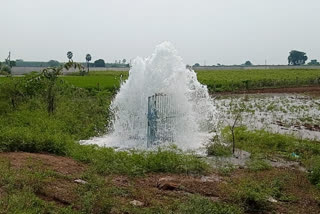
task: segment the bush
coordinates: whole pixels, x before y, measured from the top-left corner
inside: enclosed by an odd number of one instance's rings
[[[0,65],[0,73],[1,71],[3,75],[11,74],[11,68],[10,67],[6,65],[2,65],[1,67]]]
[[[5,84],[0,84],[0,107],[2,107],[0,111],[0,151],[46,152],[63,155],[68,153],[68,149],[76,140],[85,139],[102,134],[106,131],[106,125],[108,121],[108,108],[111,97],[110,93],[106,92],[101,92],[96,96],[91,96],[86,90],[77,88],[65,83],[62,81],[58,81],[55,88],[57,101],[54,114],[48,115],[47,108],[46,92],[47,88],[46,81],[42,81],[37,74],[32,74],[25,77],[13,78],[5,78]]]

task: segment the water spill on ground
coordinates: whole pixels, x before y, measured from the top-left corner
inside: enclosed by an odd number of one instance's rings
[[[215,96],[215,105],[218,111],[221,124],[221,126],[232,125],[235,119],[235,115],[240,114],[242,119],[240,124],[246,126],[250,129],[264,129],[271,132],[287,134],[292,134],[300,138],[320,140],[320,97],[316,97],[307,95],[299,94],[243,94],[241,95],[222,95]]]

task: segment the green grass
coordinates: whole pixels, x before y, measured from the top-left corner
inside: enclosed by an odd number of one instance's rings
[[[174,199],[164,197],[160,200],[169,200],[167,204],[157,201],[141,208],[132,206],[127,202],[135,198],[135,190],[130,185],[131,181],[149,173],[177,173],[197,175],[205,174],[210,171],[210,167],[201,159],[192,154],[185,153],[174,147],[170,147],[153,151],[116,151],[111,148],[100,148],[96,146],[86,146],[78,144],[78,140],[104,134],[109,117],[108,109],[113,93],[120,81],[121,73],[109,72],[92,72],[90,76],[63,76],[64,81],[57,83],[55,90],[57,101],[54,114],[48,114],[46,106],[46,91],[48,86],[46,82],[30,81],[30,77],[10,78],[0,78],[0,151],[20,151],[49,153],[69,156],[88,165],[88,171],[80,177],[89,183],[74,189],[77,199],[74,205],[76,209],[70,206],[60,206],[53,202],[49,202],[40,198],[44,186],[51,182],[57,182],[62,176],[43,168],[31,165],[21,169],[15,169],[7,161],[0,161],[0,213],[107,213],[112,210],[133,213],[242,213],[244,209],[249,212],[259,212],[271,210],[269,196],[281,201],[289,201],[293,199],[285,190],[284,186],[292,181],[282,175],[277,177],[271,174],[277,169],[271,169],[262,159],[254,159],[248,163],[249,169],[244,171],[252,176],[234,181],[232,176],[226,180],[227,200],[213,202],[208,198],[197,195],[184,195]],[[299,140],[292,136],[269,133],[265,131],[250,131],[241,127],[236,129],[236,146],[252,153],[255,158],[260,154],[265,155],[278,155],[290,159],[293,152],[299,155],[299,159],[311,170],[308,174],[310,180],[314,185],[319,186],[320,164],[319,165],[320,142],[305,140]],[[123,175],[131,179],[127,188],[111,185],[105,177]],[[230,154],[230,148],[217,144],[211,148],[211,154],[224,156]],[[227,166],[220,173],[224,175],[231,175],[236,169],[232,166]],[[265,180],[257,178],[258,173],[270,173],[270,178]],[[227,128],[223,131],[225,139],[230,141],[230,134]],[[103,85],[96,86],[97,81],[105,80],[109,80]],[[119,205],[119,197],[127,197],[125,202]],[[294,170],[288,178],[295,179]],[[15,106],[12,105],[11,99],[15,99]],[[70,182],[74,184],[72,179],[66,178]],[[204,74],[199,71],[199,77]],[[72,86],[78,84],[79,88]]]
[[[207,154],[209,155],[221,157],[227,157],[232,155],[232,149],[230,145],[226,145],[219,142],[214,142],[208,145],[207,146]]]
[[[320,189],[320,155],[312,157],[308,160],[307,165],[309,169],[310,172],[308,176],[311,183],[315,185]]]
[[[247,162],[246,164],[249,170],[252,171],[259,171],[268,170],[272,168],[272,167],[266,160],[257,158],[253,158],[248,161]]]
[[[293,87],[296,86],[315,85],[320,84],[320,70],[314,70],[312,69],[308,70],[304,69],[282,70],[270,69],[272,70],[219,70],[197,71],[198,80],[203,84],[207,85],[211,92],[228,91],[251,89],[264,88]],[[126,79],[129,72],[103,71],[99,72],[93,72],[88,76],[81,77],[77,76],[63,77],[72,84],[73,84],[79,87],[90,88],[102,88],[112,90],[118,89],[120,85],[120,77],[122,74],[122,80]]]
[[[275,133],[271,133],[264,130],[257,130],[251,131],[244,127],[239,127],[235,129],[235,137],[236,147],[255,154],[274,155],[278,155],[291,160],[296,158],[291,154],[293,153],[297,154],[300,160],[306,160],[315,155],[320,155],[320,142],[318,141],[299,139],[291,135],[284,135]],[[223,130],[223,134],[225,138],[231,142],[232,141],[232,137],[228,127]]]
[[[243,213],[243,210],[239,207],[235,205],[231,205],[226,203],[217,202],[213,202],[206,198],[199,196],[195,195],[190,197],[188,201],[179,205],[179,210],[175,213],[183,214],[187,213],[200,214],[206,214],[210,213],[217,214],[238,214]]]
[[[197,71],[198,78],[201,83],[207,85],[211,93],[212,92],[230,91],[251,89],[289,87],[313,85],[320,85],[320,70],[314,69],[271,69],[269,70],[215,70]],[[121,80],[124,80],[128,78],[128,72],[124,71],[93,71],[87,76],[63,76],[62,78],[68,82],[76,86],[92,90],[93,89],[107,89],[113,91],[119,89]],[[0,83],[5,81],[5,77],[0,78]]]
[[[31,163],[27,163],[28,167],[19,169],[15,169],[10,166],[10,162],[0,159],[0,169],[1,173],[0,178],[0,188],[1,192],[0,197],[0,213],[24,213],[28,214],[39,213],[64,213],[69,214],[74,213],[70,207],[58,207],[55,203],[46,201],[38,197],[38,194],[42,192],[42,189],[46,183],[49,183],[56,176],[54,172],[40,168],[37,164]]]
[[[140,152],[136,151],[118,152],[110,148],[100,148],[96,146],[80,146],[77,141],[104,134],[107,130],[107,126],[109,117],[108,109],[112,98],[111,93],[107,90],[90,93],[83,89],[75,87],[65,82],[57,82],[55,88],[56,103],[53,115],[47,112],[46,94],[47,86],[46,82],[33,81],[30,76],[17,79],[14,78],[10,79],[10,84],[2,85],[0,89],[0,126],[0,151],[10,152],[13,151],[36,152],[44,152],[61,155],[67,155],[84,162],[89,163],[99,174],[117,174],[140,175],[151,172],[191,173],[196,174],[201,173],[205,173],[209,166],[193,155],[184,154],[180,150],[171,148],[164,150],[160,150],[153,152]],[[12,105],[11,99],[15,99],[15,105]]]
[[[308,186],[308,182],[303,179],[304,176],[300,174],[295,175],[295,172],[291,171],[279,171],[275,169],[266,172],[262,171],[258,172],[248,172],[244,174],[239,175],[226,183],[221,185],[222,192],[226,193],[229,201],[239,205],[245,209],[245,213],[268,213],[274,209],[276,204],[280,202],[292,202],[298,199],[291,193],[290,185],[297,183]],[[271,198],[279,202],[276,203],[269,202]],[[319,195],[316,192],[315,195]]]
[[[100,148],[96,146],[74,146],[70,152],[70,156],[77,160],[90,164],[96,172],[103,175],[114,174],[137,175],[142,175],[153,172],[158,173],[174,173],[197,174],[203,174],[209,171],[209,165],[202,160],[191,154],[187,154],[173,147],[171,147],[164,149],[159,149],[156,151],[118,151],[118,152],[111,148]]]
[[[69,83],[78,87],[89,89],[99,89],[103,90],[106,89],[112,91],[119,89],[120,85],[120,76],[111,76],[107,75],[109,76],[66,76],[62,77],[63,79]]]
[[[312,70],[300,69],[294,70],[271,69],[269,70],[232,70],[218,71],[220,70],[197,71],[199,81],[204,84],[208,86],[209,90],[213,92],[216,91],[232,91],[242,89],[272,88],[283,87],[301,86],[308,85],[320,84],[320,70]]]
[[[178,197],[179,196],[171,196],[169,201],[166,197],[150,199],[151,203],[146,206],[140,207],[134,207],[128,203],[138,194],[139,190],[136,190],[129,186],[115,186],[112,181],[89,170],[84,172],[80,177],[88,183],[80,185],[72,186],[74,178],[63,175],[57,172],[47,170],[46,166],[34,159],[30,159],[26,166],[18,168],[11,167],[10,162],[5,159],[0,159],[0,188],[1,192],[0,197],[0,213],[25,213],[29,214],[38,213],[66,213],[64,214],[89,213],[95,214],[102,213],[110,213],[112,209],[114,213],[127,213],[125,212],[140,214],[163,213],[175,213],[182,214],[186,213],[203,214],[209,213],[226,214],[233,214],[242,213],[242,207],[224,202],[213,202],[209,199],[200,195],[194,195]],[[56,192],[50,188],[61,182],[63,182],[68,191],[64,192],[68,202],[64,204],[59,203],[53,200],[48,196],[46,201],[43,196],[52,194],[51,191]]]
[[[63,76],[62,78],[71,84],[72,84],[78,87],[89,89],[96,89],[103,90],[116,91],[120,86],[121,81],[126,80],[128,77],[128,72],[122,71],[95,71],[90,73],[88,76]]]

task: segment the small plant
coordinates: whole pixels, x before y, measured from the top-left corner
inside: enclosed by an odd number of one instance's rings
[[[315,185],[320,189],[320,156],[316,156],[312,158],[308,162],[309,167],[309,172],[308,177],[311,183]]]
[[[102,178],[89,171],[83,175],[83,179],[85,179],[88,183],[84,185],[79,186],[76,191],[80,198],[78,202],[78,207],[79,206],[82,213],[110,213],[112,208],[115,204],[114,199],[113,199],[109,189],[108,188],[105,184],[105,179]]]
[[[253,158],[255,159],[251,159],[245,163],[250,171],[259,171],[268,170],[272,168],[272,167],[266,160],[258,158]]]
[[[177,212],[174,213],[183,214],[187,213],[200,214],[207,214],[211,213],[218,214],[238,214],[243,213],[242,209],[234,205],[229,204],[221,202],[213,202],[208,199],[201,196],[195,195],[188,199],[186,203],[184,203],[180,204]]]
[[[207,154],[213,156],[224,157],[231,156],[232,154],[230,146],[219,142],[215,142],[217,143],[211,143],[208,145],[207,146]]]
[[[229,163],[228,164],[219,166],[217,167],[218,173],[224,176],[230,176],[231,174],[236,168],[233,164]]]
[[[273,191],[262,183],[259,183],[251,180],[245,179],[236,187],[237,191],[234,195],[237,201],[243,203],[247,211],[252,212],[259,212],[270,209],[270,205],[268,201],[268,199],[270,196],[272,192]]]
[[[41,78],[45,78],[48,82],[46,92],[47,90],[47,110],[49,114],[53,114],[56,106],[56,87],[58,76],[58,75],[62,74],[62,70],[64,69],[68,70],[72,67],[76,69],[83,70],[83,66],[81,64],[73,62],[69,56],[69,51],[68,54],[69,62],[68,62],[63,65],[55,67],[49,67],[43,70],[39,77]]]
[[[159,173],[175,173],[198,174],[202,174],[208,172],[210,166],[202,160],[191,154],[184,153],[177,149],[171,148],[159,149],[156,151],[116,151],[111,148],[103,148],[95,146],[91,146],[75,145],[69,155],[77,160],[91,164],[95,171],[102,175],[111,174],[122,174],[135,176],[139,175],[143,175],[146,173],[154,172]]]

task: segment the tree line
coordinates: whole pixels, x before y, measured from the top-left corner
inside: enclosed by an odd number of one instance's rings
[[[298,66],[303,65],[305,65],[308,58],[305,52],[294,50],[293,50],[289,52],[288,61],[288,65]],[[311,66],[315,66],[320,65],[320,64],[317,59],[312,59],[307,65]],[[253,64],[251,61],[247,60],[246,62],[237,66],[253,66]],[[194,67],[198,67],[201,66],[200,63],[196,63],[192,66]],[[224,66],[219,63],[218,62],[217,66]]]
[[[53,67],[61,65],[62,63],[56,60],[51,60],[47,62],[33,61],[24,61],[20,59],[19,59],[15,61],[15,63],[11,66],[22,67]],[[122,59],[120,64],[119,62],[120,60],[114,63],[107,63],[102,59],[98,59],[91,63],[90,61],[89,66],[92,67],[129,67],[129,64],[125,63],[124,64]],[[86,63],[80,63],[83,64],[85,66],[88,64]]]

